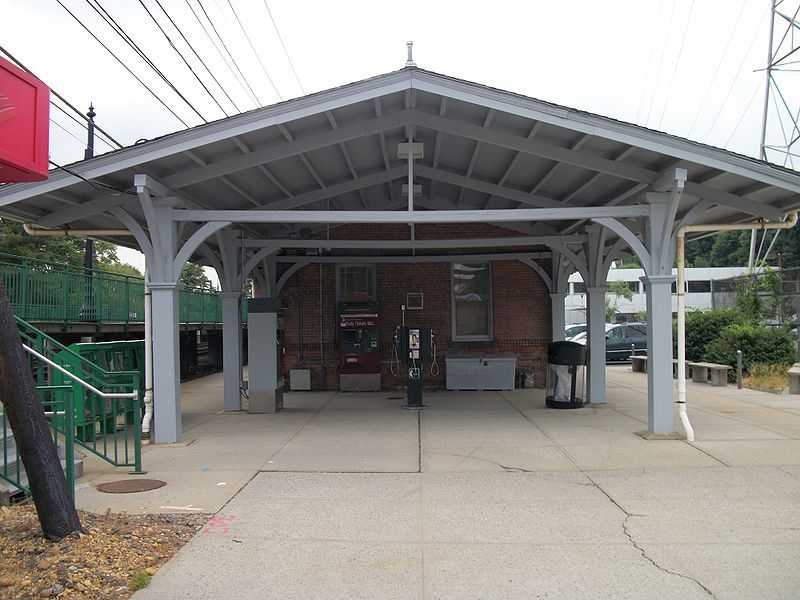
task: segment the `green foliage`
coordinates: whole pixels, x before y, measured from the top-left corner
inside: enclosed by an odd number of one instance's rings
[[[757,364],[792,364],[795,359],[795,348],[794,341],[790,335],[782,329],[752,325],[735,324],[727,327],[720,332],[718,336],[708,342],[700,360],[723,364],[736,365],[736,350],[742,350],[744,370],[748,372],[751,366]]]
[[[710,341],[719,337],[721,332],[728,327],[742,322],[742,316],[734,309],[724,309],[719,308],[706,311],[686,311],[686,358],[690,361],[696,361],[700,360],[705,351],[706,346]],[[674,338],[675,356],[677,356],[677,326],[674,321]]]
[[[187,262],[181,272],[180,278],[180,282],[189,288],[194,289],[213,290],[213,284],[206,275],[202,267],[194,263]]]
[[[4,236],[0,238],[0,252],[18,255],[53,262],[67,263],[73,266],[83,266],[84,260],[85,238],[68,236],[59,237],[31,236],[24,232],[23,224],[5,219],[0,226],[4,232]],[[116,252],[116,246],[107,242],[95,241],[95,264],[97,268],[105,270],[114,265],[121,264]]]
[[[618,312],[618,306],[619,298],[624,298],[629,301],[631,301],[633,297],[633,292],[626,281],[620,280],[609,282],[609,291],[606,295],[605,300],[605,308],[606,322],[612,322],[615,314]],[[609,294],[613,295],[613,300],[609,298]]]
[[[151,580],[151,576],[144,571],[139,571],[130,578],[128,583],[128,587],[133,590],[139,590],[144,588],[148,586]]]

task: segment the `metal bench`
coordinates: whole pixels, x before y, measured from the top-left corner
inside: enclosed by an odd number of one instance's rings
[[[788,369],[787,373],[789,377],[789,394],[800,394],[800,363],[795,363]]]
[[[710,377],[711,386],[723,386],[727,385],[727,372],[734,368],[730,366],[712,363],[698,362],[689,362],[688,365],[692,371],[692,382],[706,383]]]

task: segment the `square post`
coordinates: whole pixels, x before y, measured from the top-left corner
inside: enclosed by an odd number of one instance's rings
[[[153,431],[154,441],[158,443],[174,443],[180,441],[182,429],[181,419],[179,343],[178,321],[179,317],[179,294],[180,284],[173,282],[149,282],[148,286],[152,293],[153,345],[153,358],[154,416]]]
[[[551,303],[551,341],[563,341],[565,328],[565,303],[566,293],[550,293]]]
[[[594,404],[605,403],[606,374],[605,299],[607,287],[603,286],[587,286],[588,339],[588,402]]]
[[[242,377],[241,370],[241,364],[242,328],[240,306],[241,293],[237,292],[221,292],[223,331],[223,381],[224,389],[223,394],[225,411],[241,411],[241,396],[240,389]]]
[[[670,274],[659,276],[647,276],[640,278],[646,285],[647,317],[647,347],[648,363],[647,368],[648,390],[648,432],[655,434],[670,434],[674,432],[674,412],[672,367],[673,349],[671,287],[676,278]]]

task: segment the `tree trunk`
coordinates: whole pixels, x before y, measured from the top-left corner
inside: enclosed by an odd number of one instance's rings
[[[47,539],[58,540],[74,532],[79,532],[83,530],[68,489],[66,480],[35,386],[30,368],[24,356],[21,341],[4,286],[0,280],[0,396],[24,466],[43,533]]]

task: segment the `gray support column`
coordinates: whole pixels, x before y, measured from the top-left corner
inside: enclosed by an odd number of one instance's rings
[[[551,318],[552,330],[551,337],[552,341],[564,341],[565,321],[565,302],[566,294],[562,293],[550,293],[551,303]]]
[[[174,443],[180,441],[182,431],[179,370],[179,292],[180,286],[177,282],[157,283],[150,282],[149,287],[152,294],[153,350],[154,420],[152,430],[155,443]]]
[[[240,389],[242,377],[241,370],[241,358],[242,330],[240,306],[241,293],[237,292],[221,292],[223,325],[223,357],[224,411],[241,411],[241,396]]]
[[[248,381],[249,413],[275,413],[283,407],[283,382],[280,378],[279,367],[279,348],[277,342],[277,324],[278,316],[276,311],[280,310],[281,302],[279,298],[263,298],[249,300],[248,317],[248,338],[249,374]]]
[[[587,286],[588,346],[588,399],[591,404],[605,403],[606,372],[605,297],[607,286]]]
[[[671,287],[676,278],[668,274],[668,276],[647,276],[641,278],[646,286],[648,335],[647,344],[648,363],[647,367],[648,389],[648,431],[657,434],[669,434],[674,432],[674,418],[672,360],[673,351],[672,322]]]

